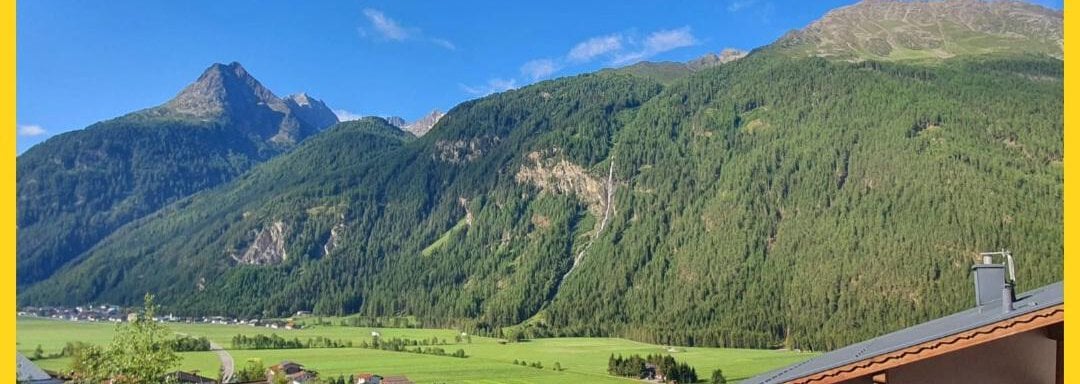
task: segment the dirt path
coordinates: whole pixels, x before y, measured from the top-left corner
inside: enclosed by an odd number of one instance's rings
[[[233,381],[234,371],[234,361],[231,355],[226,350],[216,343],[210,342],[210,349],[216,353],[221,363],[221,371],[222,383],[228,383]]]
[[[221,363],[221,383],[228,383],[232,382],[235,371],[234,359],[232,357],[224,348],[214,342],[210,342],[210,350],[216,353]],[[176,332],[176,334],[183,336],[189,336],[186,333]]]

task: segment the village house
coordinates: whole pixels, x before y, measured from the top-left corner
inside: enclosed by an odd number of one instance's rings
[[[353,384],[413,384],[413,382],[404,376],[389,376],[385,377],[371,373],[362,372],[354,375],[356,382]]]
[[[358,373],[354,376],[356,380],[354,384],[381,384],[381,376],[370,373]]]
[[[318,376],[313,372],[307,369],[303,365],[290,361],[284,361],[268,368],[267,373],[267,381],[272,382],[280,376],[285,376],[290,384],[301,384],[314,379]]]

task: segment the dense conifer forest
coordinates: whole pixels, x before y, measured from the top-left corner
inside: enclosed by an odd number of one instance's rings
[[[120,229],[48,279],[20,291],[21,304],[135,303],[148,291],[175,313],[281,316],[307,309],[323,315],[414,316],[425,326],[455,326],[480,335],[520,334],[524,337],[612,335],[662,344],[830,349],[972,306],[969,268],[979,251],[1009,248],[1018,256],[1020,292],[1062,279],[1062,61],[1053,58],[1003,54],[959,57],[931,62],[850,62],[795,57],[765,48],[736,61],[659,82],[642,74],[608,71],[553,80],[467,102],[455,107],[426,135],[416,139],[378,118],[342,123],[228,182],[181,200]],[[237,173],[245,167],[208,157]],[[107,194],[103,185],[87,194]]]

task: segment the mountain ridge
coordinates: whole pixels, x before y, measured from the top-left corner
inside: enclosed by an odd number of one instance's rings
[[[1026,2],[1009,0],[995,1],[967,0],[901,1],[865,0],[858,3],[832,10],[803,29],[789,32],[771,46],[795,53],[847,60],[905,60],[940,59],[963,55],[973,55],[1000,52],[1043,54],[1059,59],[1063,58],[1063,20],[1061,12]]]
[[[93,124],[84,129],[63,133],[32,147],[17,158],[18,255],[17,272],[19,285],[30,284],[48,276],[90,248],[114,230],[179,198],[228,181],[255,165],[280,153],[330,124],[333,114],[322,102],[304,95],[286,102],[264,87],[238,63],[211,65],[193,82],[163,104]]]

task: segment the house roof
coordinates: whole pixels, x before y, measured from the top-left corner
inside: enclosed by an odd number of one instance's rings
[[[50,375],[36,365],[21,353],[16,352],[17,368],[17,379],[33,383],[42,382],[59,382],[58,380],[54,380]]]
[[[1018,295],[1012,311],[1004,312],[1001,300],[992,301],[981,306],[920,324],[872,339],[844,347],[806,361],[756,376],[743,382],[764,384],[783,383],[808,377],[870,359],[959,334],[1011,320],[1026,315],[1034,315],[1038,312],[1061,306],[1064,302],[1063,285],[1061,281]]]
[[[381,383],[386,384],[411,384],[414,382],[403,376],[388,376],[382,378]]]

